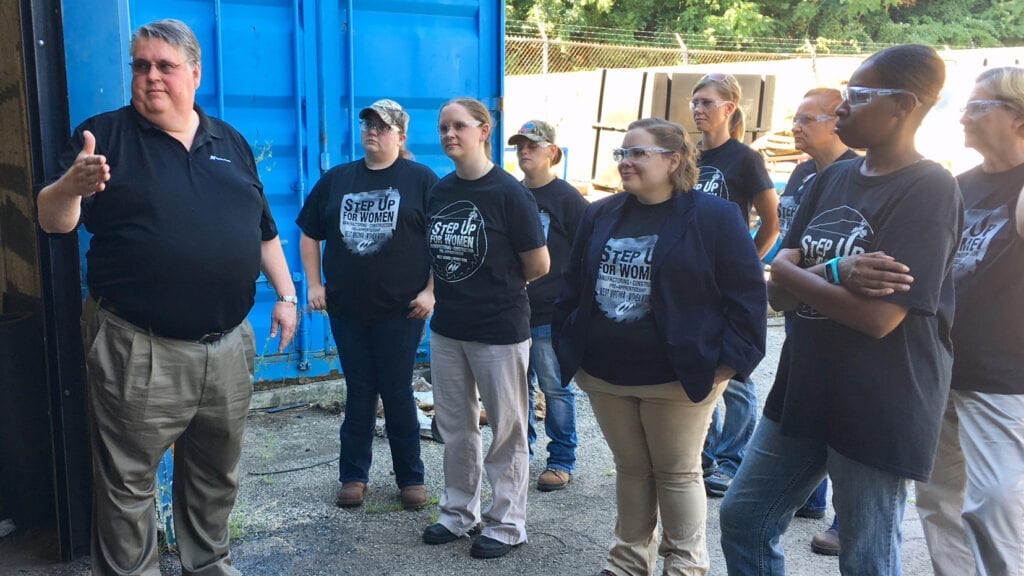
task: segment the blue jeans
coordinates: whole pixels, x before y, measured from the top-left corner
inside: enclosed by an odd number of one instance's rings
[[[902,537],[901,528],[907,494],[907,481],[895,475],[850,459],[829,448],[824,441],[793,438],[782,435],[780,424],[763,417],[750,444],[747,457],[726,494],[720,510],[723,549],[730,575],[755,576],[785,574],[784,555],[780,540],[797,510],[828,473],[835,487],[833,500],[841,523],[839,531],[841,546],[839,560],[842,573],[863,576],[898,576],[902,575],[901,554]]]
[[[346,383],[346,405],[344,419],[340,429],[340,452],[339,481],[344,482],[367,482],[372,458],[372,445],[376,420],[378,395],[382,400],[396,481],[399,487],[424,484],[424,467],[420,455],[420,428],[411,383],[416,351],[422,335],[424,320],[396,317],[373,322],[362,322],[331,316],[331,325]]]
[[[745,383],[730,379],[723,396],[726,410],[724,421],[717,407],[714,411],[702,454],[702,466],[707,471],[717,469],[731,477],[735,476],[744,456],[746,447],[754,432],[757,418],[757,393],[755,383],[750,379]]]
[[[549,454],[547,467],[572,474],[575,470],[577,441],[576,424],[575,386],[572,382],[566,387],[561,387],[559,366],[552,345],[550,324],[531,328],[532,341],[528,374],[529,378],[529,411],[528,440],[532,457],[532,448],[536,438],[534,406],[535,387],[539,386],[545,396],[546,402],[545,430],[549,440],[547,448]]]
[[[804,508],[823,511],[827,509],[828,480],[826,476],[814,490],[803,506]]]

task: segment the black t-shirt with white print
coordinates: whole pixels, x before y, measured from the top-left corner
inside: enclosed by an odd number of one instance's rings
[[[363,159],[333,168],[323,175],[310,194],[296,221],[301,230],[311,239],[325,241],[323,264],[329,314],[355,320],[369,321],[407,313],[409,302],[428,284],[430,259],[425,240],[427,194],[437,180],[436,174],[427,166],[399,157],[390,167],[371,171]]]
[[[723,144],[713,149],[701,151],[698,161],[699,175],[695,190],[718,196],[736,203],[740,209],[745,222],[749,222],[751,206],[755,197],[764,190],[773,189],[774,185],[759,154],[748,146],[735,139],[730,139]]]
[[[764,415],[780,423],[786,436],[824,440],[835,450],[856,461],[911,479],[926,481],[930,475],[942,417],[948,395],[952,361],[950,330],[954,311],[952,264],[962,225],[962,200],[954,177],[934,162],[922,161],[887,175],[871,177],[860,174],[863,158],[833,164],[817,176],[804,197],[783,247],[802,249],[804,268],[838,257],[882,250],[908,266],[914,278],[910,291],[883,298],[908,310],[902,324],[880,340],[837,323],[805,304],[798,307],[782,351],[777,376],[765,406]]]
[[[429,220],[427,236],[435,282],[436,305],[430,329],[451,339],[491,344],[514,344],[530,338],[530,309],[519,254],[545,246],[545,240],[536,201],[528,189],[501,168],[495,167],[481,178],[471,181],[460,178],[454,172],[441,179],[431,192],[427,211]]]
[[[676,376],[657,330],[650,303],[653,252],[662,228],[674,205],[672,200],[653,205],[642,204],[631,195],[623,206],[624,212],[603,249],[595,287],[595,295],[582,367],[589,374],[611,383],[621,385],[649,385],[677,381]]]
[[[795,167],[788,180],[784,191],[779,200],[778,206],[779,228],[779,237],[784,240],[799,206],[805,191],[809,189],[812,182],[817,173],[817,163],[812,159],[808,159]],[[835,162],[856,158],[858,154],[848,149],[837,158]]]
[[[1024,394],[1024,241],[1016,230],[1015,216],[1018,200],[1024,181],[1024,164],[1003,172],[986,174],[979,166],[957,177],[966,203],[964,229],[954,265],[954,277],[956,285],[956,314],[953,330],[954,351],[953,388],[997,394]]]
[[[550,256],[550,273],[530,283],[528,287],[528,293],[531,312],[531,326],[540,326],[550,324],[555,301],[560,290],[563,270],[568,264],[570,250],[579,223],[588,204],[581,194],[572,186],[562,179],[556,178],[547,184],[531,190],[537,202]]]

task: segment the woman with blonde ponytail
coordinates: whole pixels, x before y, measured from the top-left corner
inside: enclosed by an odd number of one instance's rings
[[[698,181],[695,189],[730,200],[738,206],[746,223],[752,206],[756,209],[761,223],[754,240],[757,252],[763,258],[773,247],[779,232],[777,208],[778,198],[762,159],[755,151],[741,142],[744,130],[744,118],[740,105],[742,94],[738,81],[732,75],[713,73],[703,77],[694,87],[691,108],[695,125],[701,132]],[[715,411],[703,454],[706,488],[709,495],[719,497],[725,494],[742,461],[747,443],[752,436],[756,422],[757,399],[755,383],[732,380],[724,395],[726,414],[724,420],[719,417],[719,410]]]

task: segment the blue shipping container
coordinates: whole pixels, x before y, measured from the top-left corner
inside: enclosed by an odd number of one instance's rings
[[[496,120],[493,148],[500,151],[504,62],[504,3],[484,0],[351,0],[344,2],[325,0],[65,0],[63,16],[71,126],[95,114],[123,106],[130,101],[129,45],[132,31],[141,24],[161,18],[178,18],[192,26],[202,46],[202,82],[196,100],[208,113],[228,121],[248,139],[259,162],[259,170],[299,294],[302,313],[296,341],[287,354],[277,354],[277,341],[269,341],[269,316],[276,294],[262,277],[249,318],[257,333],[257,380],[275,380],[321,376],[340,370],[326,316],[305,312],[305,283],[299,255],[299,232],[294,222],[302,203],[321,174],[332,166],[361,157],[357,112],[380,97],[398,100],[411,115],[408,145],[419,160],[444,175],[453,168],[441,150],[435,128],[438,109],[443,102],[455,96],[473,96],[487,104]],[[88,234],[81,232],[83,285]]]

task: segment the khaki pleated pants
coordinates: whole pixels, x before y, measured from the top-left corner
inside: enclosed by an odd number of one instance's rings
[[[238,469],[247,414],[251,396],[255,349],[253,331],[247,320],[216,342],[205,344],[154,336],[102,308],[90,296],[81,316],[86,355],[93,473],[92,567],[94,576],[135,575],[158,576],[157,523],[154,508],[157,488],[156,473],[161,456],[174,443],[173,514],[183,576],[240,575],[231,564],[228,521],[238,490]]]

